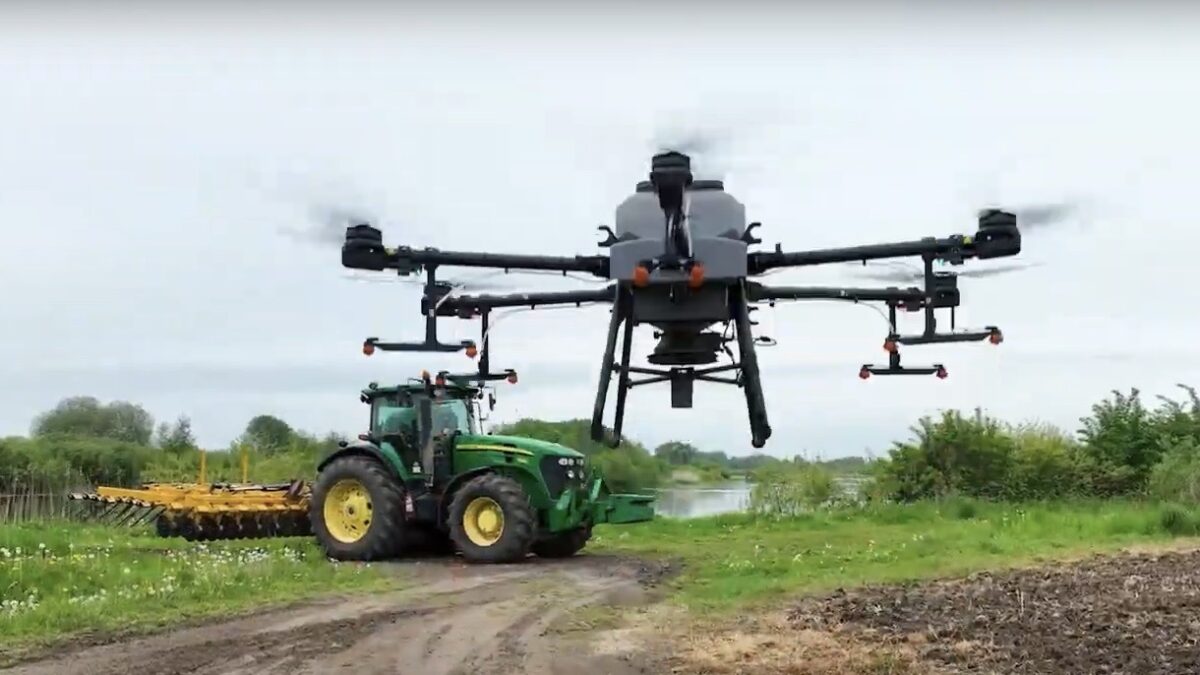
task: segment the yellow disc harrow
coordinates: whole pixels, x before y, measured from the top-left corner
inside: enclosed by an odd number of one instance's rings
[[[84,504],[83,519],[117,525],[136,525],[153,520],[159,537],[179,537],[197,541],[285,536],[304,536],[312,533],[307,514],[310,487],[301,480],[288,483],[268,485],[250,484],[182,484],[150,483],[137,488],[99,487],[93,493],[72,493],[68,498]]]

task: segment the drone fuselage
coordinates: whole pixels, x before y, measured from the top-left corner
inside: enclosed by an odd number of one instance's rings
[[[614,240],[609,243],[609,279],[629,286],[632,298],[629,320],[634,324],[649,324],[658,329],[659,343],[648,359],[654,364],[680,366],[713,363],[723,343],[719,334],[704,332],[713,324],[729,322],[733,317],[730,306],[730,289],[743,283],[747,274],[746,207],[725,190],[721,180],[694,180],[686,157],[669,153],[664,155],[670,165],[672,184],[652,173],[651,179],[637,184],[634,193],[619,203],[615,211]]]

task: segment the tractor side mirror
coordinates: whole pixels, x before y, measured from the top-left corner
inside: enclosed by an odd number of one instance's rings
[[[496,400],[494,393],[489,393],[488,397],[489,409],[490,411],[494,411]]]

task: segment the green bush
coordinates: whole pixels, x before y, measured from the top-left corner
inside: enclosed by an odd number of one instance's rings
[[[838,488],[833,473],[817,465],[802,465],[789,472],[772,474],[769,479],[756,482],[751,488],[749,508],[755,514],[777,516],[794,516],[834,502],[838,495]]]
[[[1079,443],[1057,428],[1047,425],[1026,425],[1009,430],[1013,438],[1013,455],[1004,495],[1007,499],[1022,500],[1039,500],[1067,496],[1078,490],[1080,477],[1078,458],[1080,449]]]
[[[978,410],[969,418],[954,410],[943,412],[939,420],[923,417],[913,429],[915,440],[907,443],[897,443],[881,466],[877,478],[886,493],[901,501],[935,498],[956,494],[995,498],[1007,496],[1009,476],[1015,460],[1015,440],[998,422],[985,416]]]
[[[71,483],[81,480],[94,484],[125,486],[135,485],[140,479],[141,472],[153,452],[151,449],[132,443],[106,438],[53,434],[30,439],[20,438],[6,438],[0,441],[0,490],[13,489],[17,486],[34,483],[45,486],[60,485],[65,489],[78,486]]]
[[[1160,512],[1159,525],[1163,531],[1176,535],[1189,535],[1196,534],[1198,529],[1198,521],[1190,511],[1178,504],[1168,504],[1162,508]]]
[[[1200,503],[1200,443],[1194,439],[1186,438],[1172,441],[1163,455],[1162,460],[1152,469],[1147,492],[1154,498],[1165,501],[1175,501],[1190,504]]]

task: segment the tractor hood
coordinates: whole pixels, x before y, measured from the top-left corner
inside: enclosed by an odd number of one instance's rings
[[[546,441],[525,437],[501,435],[464,435],[459,438],[459,444],[471,444],[505,446],[528,451],[540,455],[546,455],[579,458],[585,457],[582,453],[563,445]]]

